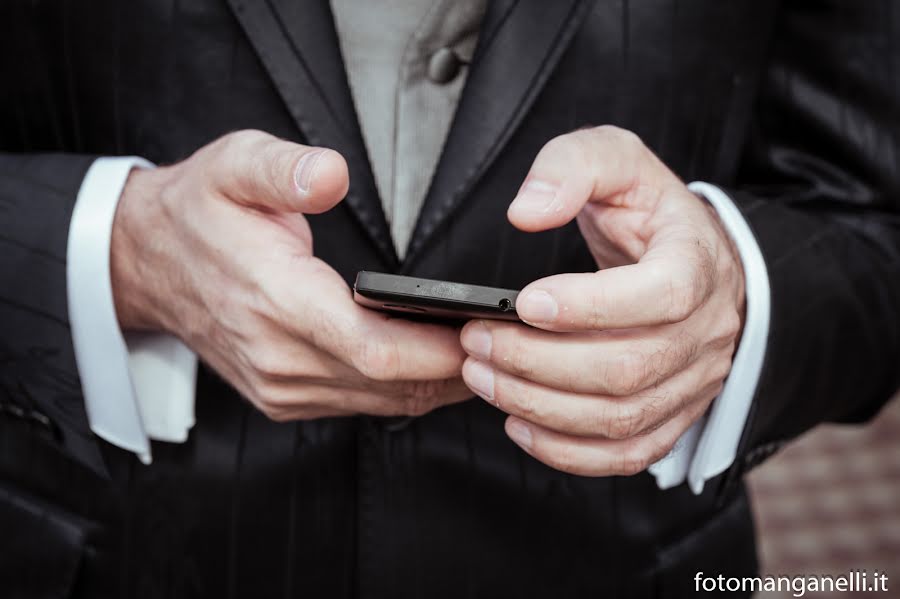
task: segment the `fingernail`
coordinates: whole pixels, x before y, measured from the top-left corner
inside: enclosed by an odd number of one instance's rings
[[[300,158],[296,166],[294,179],[298,190],[303,196],[307,195],[310,191],[315,178],[317,167],[321,158],[325,154],[325,149],[320,149],[311,151]]]
[[[522,188],[510,206],[510,210],[522,213],[528,213],[532,214],[536,213],[543,214],[553,211],[557,211],[561,208],[556,201],[558,188],[554,185],[540,181],[528,181]]]
[[[532,434],[530,428],[520,421],[512,421],[507,426],[507,433],[512,440],[521,446],[526,449],[530,449],[532,445]]]
[[[538,323],[551,322],[558,316],[558,306],[556,301],[551,294],[544,290],[537,289],[524,292],[517,297],[516,302],[516,313],[526,322]]]
[[[493,400],[494,396],[494,372],[492,368],[482,362],[470,360],[465,363],[463,370],[463,378],[472,391],[496,406]]]
[[[492,348],[492,335],[483,321],[478,321],[468,327],[462,336],[461,341],[464,349],[472,356],[483,360],[489,360]]]

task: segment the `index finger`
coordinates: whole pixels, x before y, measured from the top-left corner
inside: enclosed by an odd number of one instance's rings
[[[353,300],[350,289],[339,275],[328,266],[314,258],[310,258],[311,273],[297,289],[292,303],[303,310],[303,318],[292,318],[291,326],[299,336],[371,379],[381,381],[450,379],[459,376],[466,355],[459,340],[459,329],[449,326],[408,321],[362,307]]]
[[[532,282],[521,291],[516,302],[517,314],[527,323],[546,330],[561,331],[603,330],[669,324],[686,320],[705,300],[713,290],[715,269],[713,258],[704,250],[697,251],[697,240],[693,244],[661,243],[651,247],[638,263],[611,268],[591,273],[570,273],[554,275]]]

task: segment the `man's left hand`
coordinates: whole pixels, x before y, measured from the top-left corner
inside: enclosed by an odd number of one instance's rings
[[[689,426],[703,415],[722,388],[742,326],[744,307],[744,277],[739,257],[712,208],[692,193],[633,133],[608,126],[573,132],[550,141],[540,152],[509,211],[509,220],[522,231],[539,231],[559,227],[576,218],[600,271],[554,275],[531,283],[519,295],[516,307],[521,318],[532,326],[498,321],[471,321],[463,329],[460,340],[469,355],[462,370],[465,381],[474,392],[508,414],[505,431],[522,449],[555,469],[584,476],[627,475],[638,473],[665,455]]]

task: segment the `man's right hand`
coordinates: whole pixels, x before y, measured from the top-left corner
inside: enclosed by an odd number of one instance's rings
[[[333,150],[297,145],[254,130],[229,134],[204,147],[183,162],[153,170],[133,170],[121,198],[112,230],[111,275],[118,319],[123,329],[162,330],[178,336],[267,416],[278,421],[364,413],[375,415],[420,415],[441,405],[462,401],[471,395],[459,377],[464,354],[455,328],[397,320],[357,305],[340,274],[313,255],[312,233],[303,214],[327,212],[346,195],[349,175],[344,159]]]

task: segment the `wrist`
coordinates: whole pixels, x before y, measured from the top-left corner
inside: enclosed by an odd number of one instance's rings
[[[164,183],[166,169],[132,169],[118,203],[113,223],[110,250],[110,273],[116,316],[122,330],[164,331],[169,329],[161,300],[166,286],[158,268],[154,267],[154,255],[161,249],[155,240],[166,225],[164,221],[164,213],[159,205]]]
[[[736,244],[715,207],[702,196],[698,196],[702,201],[712,220],[716,229],[717,236],[722,242],[724,251],[719,252],[729,265],[719,270],[726,272],[726,279],[735,287],[735,306],[740,322],[740,328],[737,334],[739,340],[743,330],[746,314],[745,274],[740,252]]]

